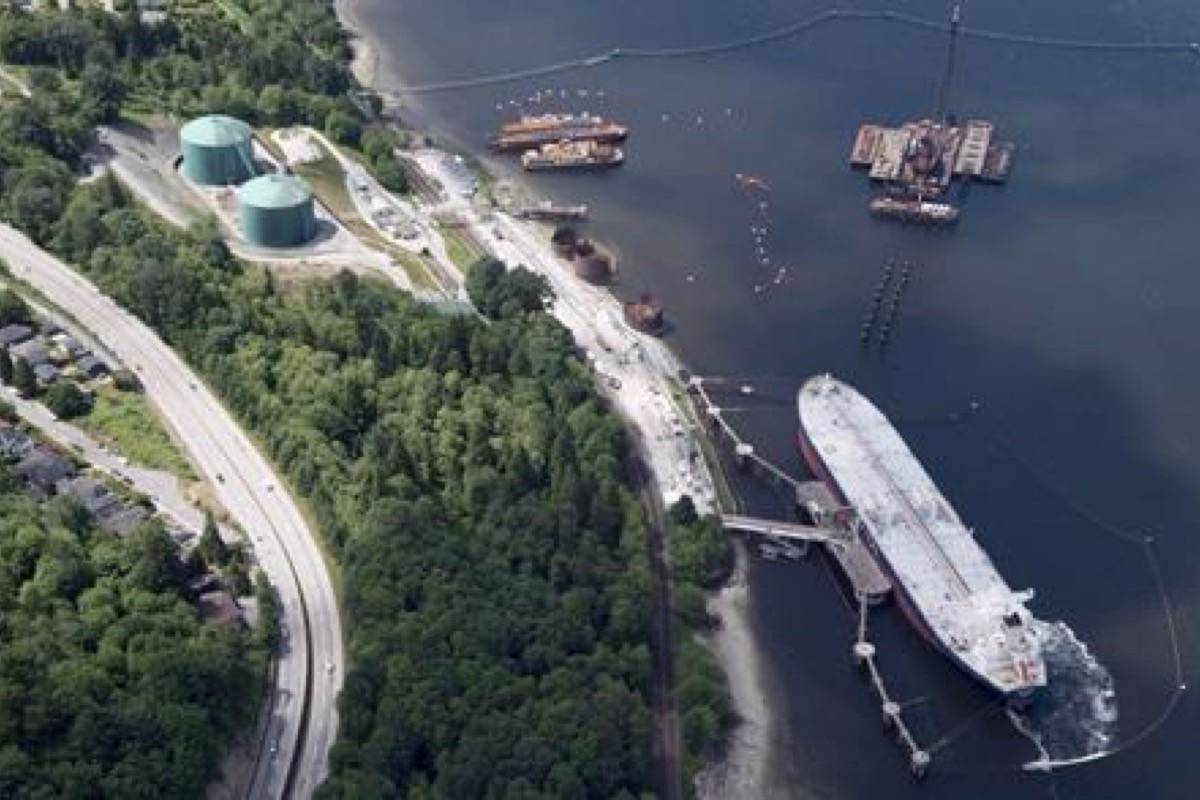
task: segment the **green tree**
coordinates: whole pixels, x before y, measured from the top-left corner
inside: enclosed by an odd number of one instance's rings
[[[93,124],[111,123],[119,119],[122,103],[127,93],[127,89],[116,70],[111,67],[92,62],[88,64],[83,70],[80,80],[80,94],[83,101],[82,111],[86,118]]]
[[[211,512],[206,511],[202,533],[197,545],[197,551],[203,558],[206,564],[211,568],[224,566],[229,561],[229,550],[222,538],[215,520]]]
[[[38,388],[37,381],[32,369],[27,361],[21,357],[14,359],[12,384],[23,397],[31,397],[37,394]]]
[[[349,145],[358,145],[362,133],[362,127],[360,123],[355,117],[340,109],[335,109],[329,113],[325,120],[325,133],[337,143]]]
[[[20,295],[8,288],[2,288],[0,292],[0,326],[12,324],[29,324],[32,319],[32,313],[28,305]]]
[[[92,400],[90,396],[81,391],[73,381],[61,380],[52,384],[44,393],[43,401],[48,408],[58,416],[64,419],[72,419],[89,413],[92,407]]]

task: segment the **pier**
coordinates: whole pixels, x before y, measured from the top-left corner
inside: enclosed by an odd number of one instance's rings
[[[932,754],[919,744],[903,717],[903,707],[890,695],[878,663],[877,647],[866,638],[869,608],[886,600],[894,587],[859,535],[860,520],[854,509],[843,504],[827,485],[819,481],[803,481],[795,478],[757,453],[728,422],[706,389],[704,378],[693,376],[687,384],[694,403],[714,434],[734,455],[737,465],[785,492],[793,502],[795,511],[811,520],[811,524],[773,520],[731,513],[721,513],[722,524],[728,529],[763,537],[774,555],[778,543],[790,546],[798,541],[802,546],[800,555],[806,554],[808,543],[820,543],[837,563],[850,586],[858,606],[857,625],[852,651],[855,661],[866,673],[879,703],[884,727],[893,731],[908,754],[909,768],[914,778],[923,779],[932,763]]]
[[[856,662],[867,674],[880,705],[884,727],[895,731],[897,739],[909,754],[909,766],[913,776],[919,779],[924,777],[932,762],[932,754],[920,746],[903,717],[902,706],[890,696],[880,670],[876,662],[877,656],[876,648],[867,638],[867,625],[868,603],[860,598],[857,634],[852,650]]]

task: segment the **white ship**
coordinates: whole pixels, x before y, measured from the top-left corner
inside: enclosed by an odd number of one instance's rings
[[[854,388],[827,375],[810,378],[799,391],[800,442],[807,462],[842,502],[854,510],[861,538],[893,581],[902,610],[924,637],[973,677],[1010,700],[1024,702],[1048,680],[1034,618],[1025,605],[1033,591],[1015,592],[1007,585],[984,550],[941,493],[885,416]]]

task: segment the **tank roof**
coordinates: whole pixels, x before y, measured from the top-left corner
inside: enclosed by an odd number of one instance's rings
[[[214,147],[237,145],[247,143],[251,138],[252,133],[249,124],[235,118],[223,115],[209,115],[192,120],[184,125],[181,131],[182,140],[195,145]]]
[[[261,208],[290,208],[312,200],[312,193],[306,182],[295,176],[272,173],[253,178],[245,183],[239,191],[239,197],[242,203]]]

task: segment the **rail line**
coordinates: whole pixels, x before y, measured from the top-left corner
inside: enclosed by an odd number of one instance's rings
[[[717,43],[665,48],[613,48],[587,56],[523,69],[498,72],[469,78],[398,87],[392,94],[424,94],[489,86],[595,67],[617,61],[668,59],[719,55],[795,37],[832,23],[882,22],[934,33],[949,33],[951,24],[897,11],[830,9],[800,21],[787,24],[759,34]],[[1173,54],[1190,54],[1200,57],[1200,41],[1112,41],[1075,39],[1025,34],[959,25],[958,36],[994,43],[1067,51],[1162,55]]]

